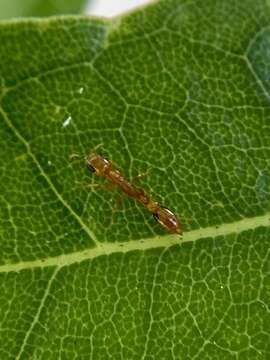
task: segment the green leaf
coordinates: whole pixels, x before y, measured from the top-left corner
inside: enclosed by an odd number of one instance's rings
[[[1,77],[0,146],[0,238],[1,242],[0,265],[1,288],[0,295],[0,359],[11,359],[270,359],[270,251],[269,247],[270,189],[270,54],[270,2],[261,0],[223,1],[206,0],[198,2],[168,0],[158,2],[123,17],[108,21],[78,17],[36,21],[10,22],[0,25],[0,71]],[[86,189],[84,183],[107,184],[104,180],[88,173],[83,164],[70,162],[70,155],[76,153],[85,155],[101,142],[108,157],[130,178],[148,170],[140,185],[156,199],[179,215],[183,222],[184,238],[165,233],[146,210],[132,199],[125,198],[120,206],[114,206],[120,193],[106,191],[102,188]]]
[[[5,19],[15,17],[45,16],[48,16],[62,14],[73,14],[80,13],[86,5],[87,0],[7,0],[1,0],[0,5],[0,19]]]

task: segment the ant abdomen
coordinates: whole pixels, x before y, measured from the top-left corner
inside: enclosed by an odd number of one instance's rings
[[[153,213],[153,216],[158,223],[165,228],[170,232],[175,233],[182,234],[180,224],[177,218],[173,212],[169,209],[165,207],[159,206],[155,213]]]

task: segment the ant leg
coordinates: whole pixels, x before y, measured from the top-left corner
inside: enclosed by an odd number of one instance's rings
[[[112,213],[111,220],[113,224],[115,222],[117,213],[116,213],[120,205],[123,204],[124,197],[123,196],[118,196],[115,200],[113,205],[112,203]]]
[[[76,185],[79,187],[86,189],[92,189],[92,190],[96,188],[101,187],[102,184],[94,183],[88,183],[84,182],[84,183],[79,181],[75,181]]]
[[[132,182],[134,182],[138,181],[145,176],[148,175],[149,171],[150,173],[151,168],[148,169],[144,172],[143,173],[139,173],[139,174],[132,178]]]
[[[181,218],[181,219],[183,223],[192,224],[193,220],[193,219],[189,217],[190,218]]]
[[[113,212],[115,212],[117,207],[122,204],[124,199],[123,196],[118,196],[115,201],[115,203],[113,207]]]
[[[77,185],[83,188],[88,189],[95,189],[99,188],[103,190],[110,191],[115,190],[115,185],[110,183],[109,184],[91,183],[83,183],[79,181],[75,181]]]

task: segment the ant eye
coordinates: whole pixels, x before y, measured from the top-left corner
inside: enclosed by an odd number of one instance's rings
[[[96,171],[96,170],[92,165],[88,164],[87,163],[87,168],[91,173],[95,173]]]

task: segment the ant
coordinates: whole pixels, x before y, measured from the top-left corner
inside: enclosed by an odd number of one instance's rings
[[[95,153],[91,153],[85,160],[87,169],[92,173],[94,173],[98,176],[104,176],[109,181],[113,184],[117,186],[128,196],[136,200],[147,208],[151,212],[158,223],[164,228],[168,231],[172,233],[176,233],[182,235],[182,231],[180,223],[175,214],[169,209],[161,205],[157,202],[152,200],[148,194],[142,189],[135,186],[130,182],[126,180],[122,174],[108,159],[101,155]]]

